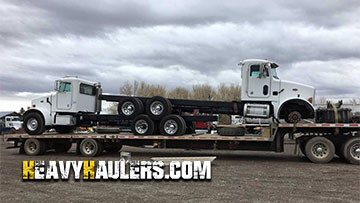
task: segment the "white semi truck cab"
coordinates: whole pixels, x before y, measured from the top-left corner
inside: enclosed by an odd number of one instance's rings
[[[197,116],[184,116],[183,112],[193,112],[196,108],[201,113],[228,114],[257,118],[269,118],[284,119],[288,122],[296,123],[303,118],[313,118],[315,113],[313,103],[315,96],[315,88],[306,85],[280,80],[275,69],[279,66],[275,63],[265,60],[251,59],[253,60],[245,60],[240,63],[242,67],[242,78],[241,101],[226,102],[170,99],[157,96],[152,98],[115,95],[103,95],[100,83],[88,81],[75,77],[65,77],[55,82],[55,91],[48,95],[32,100],[31,106],[24,115],[24,129],[29,134],[41,134],[47,129],[53,128],[60,133],[67,133],[77,126],[87,125],[102,122],[118,120],[131,120],[133,133],[142,135],[153,134],[158,127],[162,134],[169,135],[185,134],[186,129],[191,128],[191,123],[195,121],[209,121],[210,117],[206,118]],[[99,115],[101,108],[101,100],[117,102],[119,115]]]

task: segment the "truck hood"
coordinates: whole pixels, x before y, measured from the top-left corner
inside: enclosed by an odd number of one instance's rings
[[[303,84],[290,81],[282,80],[281,81],[280,86],[280,90],[282,90],[282,92],[280,95],[280,97],[285,98],[293,98],[297,97],[302,98],[309,101],[309,97],[313,101],[309,103],[314,103],[315,101],[315,88],[311,86]]]
[[[38,97],[35,98],[31,100],[31,107],[33,107],[33,105],[39,106],[40,105],[45,104],[47,103],[47,99],[48,97],[51,103],[52,101],[52,96],[56,93],[51,92],[51,93]]]

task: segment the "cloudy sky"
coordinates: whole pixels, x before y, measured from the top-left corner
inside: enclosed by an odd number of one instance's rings
[[[317,89],[317,97],[338,98],[360,98],[360,0],[331,0],[318,2],[311,0],[294,1],[282,0],[268,1],[262,0],[240,1],[196,0],[112,1],[72,0],[50,1],[35,1],[0,0],[0,110],[18,110],[21,106],[28,107],[31,98],[41,95],[52,90],[54,80],[66,75],[75,75],[89,80],[101,82],[106,93],[118,93],[119,87],[123,82],[136,80],[165,86],[170,90],[177,86],[191,87],[192,84],[206,83],[215,87],[221,82],[229,84],[241,82],[238,62],[247,58],[268,58],[280,64],[278,71],[281,78],[311,85]]]

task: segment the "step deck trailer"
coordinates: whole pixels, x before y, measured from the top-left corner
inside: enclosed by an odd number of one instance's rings
[[[85,156],[90,157],[100,155],[104,150],[108,152],[118,152],[123,145],[135,146],[140,147],[149,145],[155,148],[207,149],[222,150],[247,150],[284,152],[284,137],[287,133],[290,138],[296,139],[296,149],[300,149],[305,156],[312,162],[323,163],[331,161],[335,154],[350,163],[355,164],[360,164],[360,124],[350,123],[351,124],[331,123],[309,123],[287,124],[288,123],[277,124],[273,123],[268,125],[256,125],[250,124],[226,126],[218,126],[218,130],[225,127],[240,128],[244,130],[243,136],[222,136],[217,134],[213,134],[170,136],[157,135],[141,136],[128,133],[120,133],[116,134],[92,133],[63,134],[51,133],[41,135],[13,134],[4,135],[4,142],[13,142],[14,146],[9,148],[20,147],[20,151],[29,155],[39,155],[43,154],[48,150],[54,150],[58,152],[64,152],[69,150],[74,142],[77,144],[77,152]]]

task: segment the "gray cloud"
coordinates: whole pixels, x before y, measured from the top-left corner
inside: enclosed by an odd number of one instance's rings
[[[0,1],[1,6],[0,13],[0,60],[1,64],[0,87],[3,97],[19,99],[18,92],[42,93],[50,91],[54,80],[65,75],[77,75],[86,79],[102,82],[106,92],[117,93],[120,85],[127,80],[136,80],[165,85],[170,89],[179,86],[189,87],[197,83],[208,83],[216,87],[220,82],[235,83],[240,82],[239,68],[236,64],[242,59],[251,58],[269,58],[280,63],[279,73],[283,78],[309,84],[316,87],[319,96],[337,97],[358,97],[360,85],[354,76],[360,64],[360,7],[360,2],[355,0],[344,1],[332,0],[316,3],[312,1],[289,1],[285,0],[269,1],[161,1],[29,1]]]

